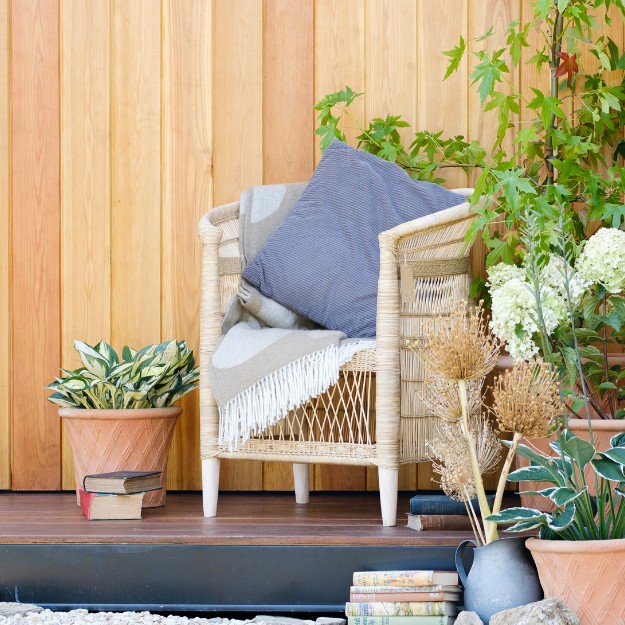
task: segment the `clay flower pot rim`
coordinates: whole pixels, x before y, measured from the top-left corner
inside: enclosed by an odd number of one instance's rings
[[[178,417],[182,412],[182,408],[177,406],[161,408],[118,409],[97,409],[75,408],[59,408],[58,415],[64,418],[88,420],[95,419],[151,419],[172,417]]]
[[[548,553],[566,553],[570,554],[591,552],[596,553],[604,553],[625,552],[625,539],[587,540],[574,541],[572,540],[548,540],[537,538],[529,538],[526,542],[526,546],[531,552]]]
[[[616,432],[625,430],[625,420],[621,419],[607,419],[591,418],[592,426],[592,430],[603,431],[614,431]],[[586,419],[569,418],[568,423],[569,430],[589,430],[588,420]]]

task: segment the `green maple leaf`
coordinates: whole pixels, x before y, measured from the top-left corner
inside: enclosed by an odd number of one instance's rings
[[[612,218],[612,228],[619,228],[621,222],[625,217],[625,205],[620,204],[616,204],[606,203],[604,209],[604,218],[606,221],[610,218]]]
[[[464,55],[466,48],[466,43],[463,37],[461,35],[459,44],[450,50],[446,51],[442,53],[450,59],[445,75],[443,80],[446,80],[451,74],[457,70]]]
[[[509,73],[509,69],[504,61],[501,57],[505,50],[500,48],[491,55],[484,51],[475,52],[475,56],[479,59],[479,62],[469,76],[473,79],[471,84],[479,83],[477,90],[480,96],[481,105],[493,90],[494,86],[497,82],[502,82],[502,73]]]

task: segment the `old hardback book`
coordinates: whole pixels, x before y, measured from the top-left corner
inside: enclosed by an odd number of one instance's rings
[[[410,513],[414,515],[436,514],[441,515],[469,515],[464,502],[455,500],[442,493],[440,494],[420,494],[416,495],[410,499]],[[475,510],[479,510],[479,504],[476,498],[470,502]],[[486,495],[489,502],[494,500],[494,495]]]
[[[98,493],[89,493],[80,488],[80,501],[81,509],[85,517],[89,520],[128,520],[141,519],[142,504],[144,492],[125,495]]]
[[[471,531],[472,529],[469,515],[443,515],[439,514],[415,515],[407,512],[407,527],[417,531],[435,530],[466,531]]]
[[[401,602],[412,601],[454,601],[458,602],[460,599],[461,587],[452,585],[446,586],[440,586],[404,587],[372,586],[350,586],[350,602],[360,602],[364,603],[373,602],[392,602],[397,601]]]
[[[353,586],[384,586],[397,587],[447,585],[458,585],[458,574],[456,571],[422,570],[402,570],[392,571],[375,571],[353,572]]]
[[[350,616],[347,620],[347,625],[453,625],[456,617],[443,615],[437,616]]]
[[[444,615],[455,616],[457,611],[456,602],[444,601],[439,602],[374,602],[366,603],[350,602],[346,603],[346,616],[429,616],[431,615],[438,616]]]
[[[142,472],[132,471],[117,471],[115,472],[93,474],[85,476],[83,483],[83,487],[86,492],[124,494],[129,494],[155,490],[162,488],[161,477],[161,471],[146,471]]]

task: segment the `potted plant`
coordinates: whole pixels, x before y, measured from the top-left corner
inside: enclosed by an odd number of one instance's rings
[[[47,387],[55,392],[47,398],[59,406],[59,413],[66,427],[73,452],[78,503],[78,490],[87,474],[124,470],[144,471],[157,470],[162,472],[163,488],[145,494],[143,507],[153,507],[165,505],[167,457],[175,426],[182,409],[172,404],[194,388],[199,376],[199,369],[195,365],[193,354],[184,341],[172,341],[148,346],[138,351],[126,346],[119,357],[112,347],[103,341],[94,346],[78,341],[73,342],[84,366],[74,370],[62,370],[63,377],[58,378]]]

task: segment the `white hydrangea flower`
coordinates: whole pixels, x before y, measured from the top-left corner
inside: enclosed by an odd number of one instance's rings
[[[524,268],[502,262],[487,269],[488,277],[487,286],[492,289],[495,289],[501,286],[510,280],[517,279],[524,281],[526,273]]]
[[[507,344],[508,353],[516,360],[526,360],[537,354],[538,348],[533,339],[534,334],[538,331],[538,326],[536,314],[536,303],[534,295],[529,284],[517,277],[510,279],[496,288],[491,288],[492,308],[492,316],[490,326],[493,333]]]
[[[567,301],[567,293],[565,281],[565,277],[568,278],[570,295],[573,306],[577,306],[588,285],[584,279],[577,273],[573,269],[567,261],[562,256],[551,254],[548,263],[540,272],[540,283],[544,286],[554,290],[563,300],[561,304],[565,305]],[[553,306],[560,308],[558,303],[554,301]]]
[[[589,285],[596,283],[602,284],[609,293],[620,293],[625,287],[625,232],[614,228],[602,228],[588,239],[576,265],[576,269],[580,279]]]

